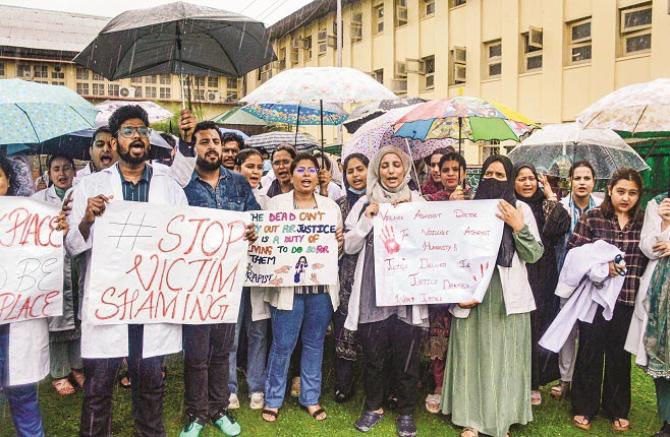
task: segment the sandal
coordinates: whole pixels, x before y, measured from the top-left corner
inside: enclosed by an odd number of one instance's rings
[[[307,407],[301,405],[300,407],[308,413],[311,417],[317,421],[323,421],[327,419],[327,416],[325,410],[318,404]],[[311,407],[316,407],[316,409],[311,412],[310,412],[309,408]]]
[[[118,382],[120,387],[126,389],[130,389],[131,387],[131,381],[129,375],[127,371],[123,371],[119,373]]]
[[[55,379],[51,382],[53,387],[59,395],[63,397],[74,394],[76,390],[75,389],[70,382],[68,376],[63,378]]]
[[[569,394],[570,390],[570,382],[560,381],[559,384],[551,388],[551,395],[553,399],[559,400],[567,398]]]
[[[630,423],[627,419],[623,418],[614,418],[611,422],[611,426],[613,431],[616,432],[626,432],[630,430]]]
[[[86,377],[81,369],[72,369],[71,375],[73,380],[77,384],[78,388],[83,389]]]
[[[440,412],[441,398],[441,394],[428,394],[425,400],[425,407],[428,412],[432,414],[437,414]]]
[[[583,430],[588,431],[591,429],[591,419],[587,416],[582,416],[578,415],[573,417],[573,425],[578,428]]]
[[[278,417],[279,411],[274,411],[267,408],[263,408],[261,414],[262,419],[266,422],[271,423],[277,421]],[[272,418],[270,421],[266,416],[268,416]]]
[[[461,432],[460,437],[478,437],[479,435],[478,431],[476,429],[467,427]]]
[[[536,390],[532,390],[534,391],[531,391],[531,405],[533,406],[537,406],[541,405],[542,401],[542,396],[540,392]]]

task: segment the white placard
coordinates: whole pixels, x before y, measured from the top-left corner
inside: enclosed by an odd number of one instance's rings
[[[496,215],[499,200],[477,200],[473,201],[415,202],[396,205],[381,204],[379,213],[374,220],[374,236],[376,291],[376,303],[381,306],[454,303],[467,301],[487,287],[493,272],[502,237],[503,223]]]
[[[196,207],[182,207],[160,206],[142,202],[113,201],[108,205],[104,214],[96,219],[95,225],[89,285],[86,291],[84,309],[87,319],[96,324],[150,323],[167,322],[187,324],[236,323],[246,267],[248,243],[244,238],[246,226],[249,221],[248,213]]]
[[[17,321],[63,315],[63,265],[64,257],[62,232],[56,230],[60,207],[23,197],[4,196],[0,198],[0,325]]]
[[[265,287],[286,287],[336,284],[338,276],[338,245],[336,237],[337,218],[334,213],[320,210],[292,210],[290,211],[260,211],[251,213],[252,220],[256,227],[257,241],[249,247],[249,263],[246,282],[246,286]]]

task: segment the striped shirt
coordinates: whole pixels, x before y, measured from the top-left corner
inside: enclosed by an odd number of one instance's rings
[[[153,170],[151,166],[145,164],[145,167],[141,176],[137,183],[126,180],[122,172],[118,168],[121,179],[122,186],[123,198],[126,201],[148,202],[150,184],[153,173]]]
[[[623,252],[627,270],[623,286],[617,301],[628,306],[634,306],[636,294],[639,287],[641,277],[644,272],[648,259],[639,248],[642,220],[630,220],[621,230],[616,215],[608,219],[602,213],[601,208],[597,207],[583,214],[574,231],[568,245],[568,249],[597,241],[602,240],[615,246]]]

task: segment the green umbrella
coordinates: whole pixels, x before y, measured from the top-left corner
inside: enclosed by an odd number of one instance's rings
[[[239,125],[262,126],[267,126],[269,123],[245,111],[242,111],[240,107],[237,107],[217,116],[212,119],[215,123],[223,125]]]

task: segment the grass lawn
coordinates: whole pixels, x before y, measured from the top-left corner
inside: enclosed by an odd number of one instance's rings
[[[249,410],[246,393],[241,396],[242,408],[234,413],[242,426],[242,435],[253,436],[279,436],[288,437],[321,436],[326,437],[363,435],[355,430],[352,425],[360,412],[363,400],[362,388],[358,388],[356,396],[345,405],[334,403],[332,391],[333,374],[331,369],[324,373],[325,386],[322,404],[330,416],[324,423],[317,423],[299,408],[296,399],[288,398],[280,413],[279,419],[274,425],[263,422],[258,411]],[[602,418],[595,419],[591,433],[586,433],[571,426],[569,402],[558,402],[550,399],[547,386],[543,391],[544,402],[542,406],[534,408],[534,421],[527,426],[514,426],[511,431],[513,436],[542,437],[577,436],[610,436],[615,434],[609,429],[609,422]],[[48,437],[77,436],[78,430],[81,396],[77,394],[64,399],[59,398],[51,388],[49,382],[40,385],[40,402]],[[660,428],[660,423],[656,416],[656,406],[653,381],[636,367],[633,372],[633,402],[631,415],[632,429],[627,436],[650,436]],[[169,436],[178,436],[182,422],[182,404],[183,386],[180,361],[172,356],[168,361],[169,368],[164,419]],[[459,436],[460,429],[453,427],[445,416],[428,414],[423,408],[424,390],[420,390],[420,403],[416,417],[420,436]],[[132,422],[130,410],[130,391],[117,388],[114,394],[114,409],[113,430],[114,436],[132,436]],[[390,414],[369,436],[395,436],[395,414]],[[0,437],[14,436],[7,404],[0,406]],[[221,436],[209,425],[201,435],[205,437]],[[329,368],[329,359],[324,368]]]

